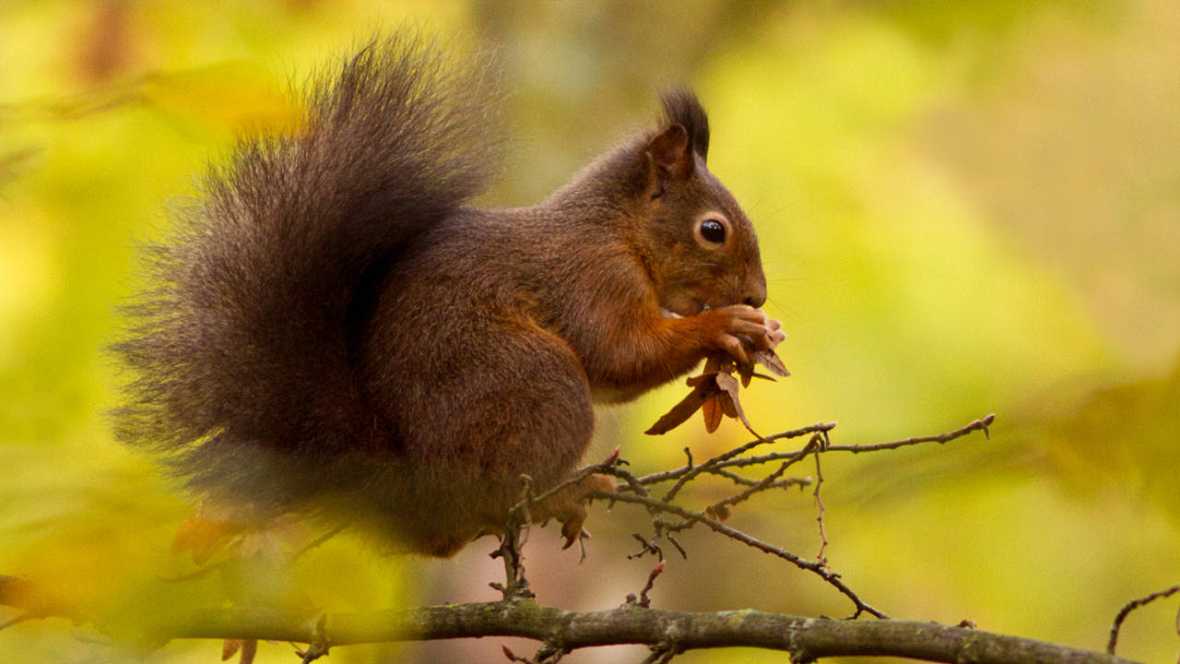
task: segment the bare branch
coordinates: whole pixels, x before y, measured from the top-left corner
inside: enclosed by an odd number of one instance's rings
[[[816,574],[852,601],[855,607],[854,618],[865,612],[878,618],[887,618],[886,614],[866,603],[842,581],[840,575],[831,571],[823,564],[817,561],[808,560],[779,547],[772,545],[744,532],[728,526],[699,512],[692,512],[676,505],[648,497],[625,494],[609,494],[596,492],[594,496],[621,502],[643,505],[650,510],[676,515],[690,523],[699,523],[718,533],[766,553],[788,561],[800,568]]]
[[[776,434],[752,441],[695,466],[689,465],[677,469],[651,474],[637,478],[640,484],[647,485],[673,480],[679,480],[689,475],[683,482],[677,482],[682,486],[698,474],[726,465],[725,462],[746,452],[758,446],[780,440],[800,437],[823,431],[829,431],[837,426],[835,422],[816,424]],[[673,487],[676,491],[670,491],[673,498],[680,488]]]
[[[867,453],[929,443],[946,443],[980,430],[986,434],[995,417],[989,415],[952,432],[868,445],[831,446],[828,436],[835,423],[821,423],[756,440],[697,464],[687,450],[685,467],[638,477],[627,470],[617,451],[601,463],[583,468],[566,481],[535,495],[530,479],[523,478],[521,500],[511,509],[499,549],[493,555],[504,559],[506,582],[492,585],[504,593],[502,601],[350,614],[330,615],[247,608],[211,608],[179,616],[175,614],[153,616],[143,630],[161,639],[210,638],[246,641],[286,641],[311,644],[299,653],[305,663],[326,656],[330,647],[362,643],[498,636],[526,637],[543,643],[533,658],[523,658],[503,649],[509,660],[534,664],[553,664],[574,650],[594,646],[634,644],[651,648],[647,662],[667,662],[686,650],[725,647],[753,647],[785,651],[797,663],[838,656],[890,656],[941,662],[973,661],[980,664],[1017,661],[1127,663],[1113,654],[1122,621],[1137,607],[1180,591],[1180,585],[1131,602],[1117,615],[1106,655],[1032,640],[980,631],[966,621],[957,626],[892,620],[859,597],[827,564],[820,456],[830,452]],[[641,593],[616,610],[573,612],[536,605],[525,578],[521,549],[526,541],[531,506],[597,473],[623,480],[616,492],[595,491],[589,497],[642,506],[651,516],[654,536],[634,535],[643,548],[635,557],[649,554],[659,557]],[[668,541],[686,556],[674,534],[699,525],[821,577],[855,605],[854,618],[866,612],[879,621],[846,621],[743,610],[708,613],[673,612],[650,608],[649,593],[665,565],[661,544]],[[767,490],[812,483],[821,547],[817,559],[809,560],[723,523],[729,508]],[[16,577],[0,576],[0,603],[24,610],[3,626],[50,615],[74,617],[76,611],[31,592],[29,583]],[[673,502],[687,485],[709,474],[733,482],[736,492],[699,512]],[[810,441],[798,451],[742,456],[763,444],[810,435]],[[816,459],[816,478],[782,478],[787,469],[811,455]],[[778,468],[758,479],[735,473],[733,469],[774,463]],[[674,482],[662,498],[654,497],[648,487],[665,482]],[[312,548],[336,532],[331,532],[307,546]]]
[[[816,443],[816,439],[813,438],[816,476],[814,486],[813,495],[816,505],[817,514],[816,518],[818,534],[820,540],[820,544],[816,559],[822,564],[827,565],[826,553],[829,542],[827,535],[825,519],[826,509],[821,493],[821,489],[824,479],[821,466],[820,455],[826,445],[822,443]]]
[[[813,425],[783,432],[752,441],[695,466],[687,466],[637,477],[638,482],[646,486],[677,479],[677,484],[683,484],[700,474],[718,469],[728,469],[752,466],[778,461],[798,460],[811,452],[805,448],[796,451],[771,453],[758,456],[736,458],[758,446],[780,440],[795,438],[817,433],[826,435],[838,425],[834,422]],[[822,453],[841,452],[856,454],[889,450],[930,443],[944,444],[966,436],[979,430],[987,434],[995,419],[995,414],[989,414],[956,430],[935,435],[913,437],[889,442],[861,445],[828,445]]]
[[[1151,593],[1143,597],[1130,601],[1121,608],[1113,621],[1106,650],[1108,654],[1114,655],[1116,648],[1122,624],[1133,611],[1159,599],[1163,599],[1180,592],[1180,584],[1166,589]],[[1180,615],[1177,619],[1177,630],[1180,631]]]
[[[334,614],[324,617],[322,633],[308,614],[256,609],[212,609],[187,616],[177,622],[157,626],[156,632],[176,638],[232,638],[321,643],[323,647],[382,642],[501,636],[522,637],[559,645],[564,651],[608,645],[644,644],[678,651],[724,647],[755,647],[786,651],[796,663],[841,656],[893,656],[940,662],[1009,663],[1014,662],[1127,664],[1127,659],[962,627],[912,621],[850,621],[802,617],[749,610],[695,613],[628,607],[592,612],[570,612],[525,601],[450,605],[357,614]]]
[[[946,433],[868,445],[834,446],[828,438],[836,423],[820,423],[755,440],[696,464],[686,449],[687,464],[675,470],[637,477],[613,464],[609,468],[595,467],[596,471],[622,478],[626,481],[617,493],[597,495],[612,501],[642,505],[653,517],[654,537],[650,540],[639,538],[647,551],[659,551],[659,540],[700,523],[723,535],[788,561],[800,568],[818,575],[853,602],[855,609],[853,618],[865,612],[882,619],[886,615],[863,600],[841,580],[840,575],[828,568],[826,557],[828,542],[825,521],[825,505],[820,491],[823,481],[820,455],[832,451],[856,453],[885,450],[927,443],[946,443],[980,430],[985,431],[995,420],[990,414],[958,429]],[[741,503],[758,493],[780,486],[785,482],[794,485],[803,480],[780,480],[789,467],[814,454],[816,469],[813,496],[816,506],[816,522],[820,542],[816,560],[809,560],[721,523],[728,518],[731,507]],[[684,488],[707,474],[718,475],[729,479],[745,489],[713,503],[702,511],[694,511],[677,504],[676,499]],[[800,450],[745,457],[741,455],[761,445],[807,435],[812,437]],[[777,469],[758,481],[731,472],[730,468],[758,465],[771,461],[779,463]],[[652,496],[644,487],[673,480],[673,486],[659,499]],[[681,518],[679,522],[671,522],[657,517],[660,513]]]
[[[21,613],[7,620],[0,621],[0,631],[24,622],[37,618],[37,616],[31,613]]]
[[[790,467],[791,463],[782,463],[778,469],[758,482],[750,481],[747,489],[715,503],[706,508],[705,513],[711,515],[717,515],[724,519],[729,512],[729,508],[743,502],[756,494],[778,486],[784,486],[784,481],[779,480],[783,473]],[[801,481],[800,479],[786,480],[792,485]]]
[[[638,598],[633,594],[629,594],[626,599],[626,604],[640,607],[641,608],[650,608],[651,604],[649,594],[654,587],[655,581],[663,572],[665,568],[664,560],[661,558],[654,568],[650,572],[646,582]]]
[[[995,422],[995,413],[987,415],[951,432],[934,435],[914,437],[883,443],[867,445],[849,445],[845,446],[831,445],[826,448],[825,452],[839,452],[862,453],[896,449],[904,447],[928,443],[944,444],[966,436],[977,431],[982,431],[986,437],[990,438],[990,426]]]
[[[216,571],[224,569],[236,562],[233,557],[204,565],[192,571],[186,573],[170,576],[161,576],[159,580],[170,583],[178,583],[198,579]],[[332,528],[317,536],[299,548],[290,555],[289,562],[294,562],[310,551],[322,545],[351,526],[344,524]]]

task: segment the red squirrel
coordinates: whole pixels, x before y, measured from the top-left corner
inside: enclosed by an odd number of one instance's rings
[[[657,127],[621,142],[536,206],[485,210],[468,204],[486,186],[496,167],[497,139],[489,121],[498,86],[485,63],[455,63],[438,50],[401,35],[374,41],[311,87],[303,122],[286,134],[243,139],[227,165],[213,166],[204,178],[201,202],[178,219],[173,234],[145,251],[152,285],[129,305],[130,331],[114,349],[132,373],[125,405],[114,413],[117,437],[155,451],[201,500],[257,523],[293,513],[368,526],[401,550],[448,557],[481,534],[500,530],[527,474],[539,493],[567,478],[592,440],[594,403],[622,403],[686,373],[709,353],[723,352],[745,362],[749,350],[771,348],[784,338],[779,325],[760,310],[767,293],[755,230],[732,195],[706,167],[710,137],[706,113],[694,93],[679,89],[662,96],[664,116]],[[586,494],[604,485],[596,476],[555,495],[531,516],[560,519],[568,542],[581,532]]]

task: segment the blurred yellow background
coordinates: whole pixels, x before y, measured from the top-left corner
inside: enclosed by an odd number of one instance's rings
[[[759,229],[770,287],[770,309],[790,333],[780,353],[795,375],[776,384],[757,384],[745,398],[750,419],[764,433],[836,419],[835,443],[867,442],[952,429],[990,411],[1000,415],[991,440],[827,460],[825,492],[830,563],[861,596],[899,618],[976,622],[980,627],[1100,650],[1114,612],[1127,600],[1180,580],[1180,4],[1167,0],[947,2],[380,2],[296,0],[234,3],[9,1],[0,4],[0,560],[0,574],[25,574],[126,619],[163,610],[159,577],[180,566],[168,548],[188,506],[150,460],[113,444],[103,412],[117,403],[117,371],[103,348],[119,331],[118,303],[140,287],[134,247],[168,228],[167,208],[191,193],[206,162],[226,156],[236,133],[287,127],[299,108],[289,90],[377,30],[411,22],[445,40],[496,47],[506,68],[512,145],[501,185],[485,198],[488,205],[534,203],[599,151],[657,117],[656,92],[679,81],[693,83],[711,114],[710,168],[734,191]],[[336,610],[495,598],[489,540],[448,561],[382,558],[342,536],[304,557],[294,575],[299,600]],[[717,537],[691,533],[688,560],[671,559],[652,596],[657,607],[702,610],[747,607],[813,615],[846,615],[847,602],[813,577]],[[625,559],[645,519],[620,506],[609,515],[595,508],[590,560],[559,550],[555,532],[534,532],[527,554],[540,601],[569,608],[610,608],[641,587],[652,563]],[[685,444],[700,458],[746,439],[731,421],[709,437],[697,419],[662,439],[640,433],[685,392],[677,384],[626,407],[602,412],[595,458],[618,444],[640,472],[679,465]],[[26,623],[0,632],[0,648],[9,662],[109,662],[132,656],[58,620]],[[802,554],[815,553],[814,506],[808,493],[763,495],[735,512],[732,523]],[[498,641],[338,648],[332,662],[500,661]],[[1149,661],[1172,661],[1180,647],[1173,600],[1132,615],[1119,653]],[[148,662],[215,662],[221,648],[213,642],[178,642],[147,657]],[[780,653],[729,651],[684,655],[684,662],[778,662]],[[572,662],[639,661],[642,648],[578,652]],[[207,580],[168,588],[198,603],[215,595]],[[286,644],[263,644],[258,662],[293,661]]]

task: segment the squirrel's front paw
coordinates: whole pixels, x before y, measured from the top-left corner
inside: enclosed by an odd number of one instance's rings
[[[617,486],[612,478],[595,473],[545,499],[532,509],[532,519],[536,522],[543,522],[552,518],[562,523],[562,533],[564,540],[563,548],[568,548],[576,542],[583,531],[583,525],[588,515],[587,505],[595,492],[613,492]]]
[[[778,320],[771,319],[761,310],[745,305],[734,305],[706,311],[700,315],[710,319],[709,333],[705,341],[710,346],[725,351],[742,364],[750,364],[748,348],[751,344],[754,350],[771,350],[785,339],[785,335]]]

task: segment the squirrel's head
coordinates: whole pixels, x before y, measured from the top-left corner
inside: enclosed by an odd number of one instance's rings
[[[767,293],[756,233],[749,219],[726,187],[706,167],[709,139],[708,117],[694,94],[686,90],[677,90],[663,95],[665,118],[657,132],[647,137],[642,150],[644,185],[637,212],[643,221],[638,227],[644,261],[656,287],[661,307],[677,315],[693,315],[704,309],[737,304],[762,307]]]

